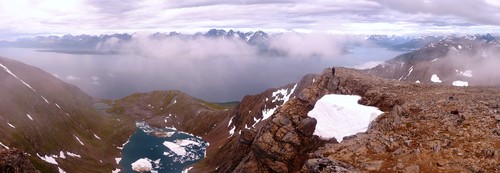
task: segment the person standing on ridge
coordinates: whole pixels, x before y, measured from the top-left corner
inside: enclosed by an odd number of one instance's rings
[[[335,76],[335,67],[332,67],[332,75]]]

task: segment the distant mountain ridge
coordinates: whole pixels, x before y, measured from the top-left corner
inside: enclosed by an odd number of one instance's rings
[[[473,35],[461,37],[450,36],[444,37],[437,41],[432,42],[419,49],[396,57],[371,69],[364,70],[369,74],[392,79],[420,83],[441,83],[451,85],[470,85],[474,86],[483,85],[500,85],[495,79],[499,76],[495,73],[496,66],[500,61],[500,38],[487,34],[485,35]]]

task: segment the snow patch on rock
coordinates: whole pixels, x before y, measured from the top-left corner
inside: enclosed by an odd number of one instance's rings
[[[466,81],[455,81],[451,84],[454,86],[459,86],[463,87],[464,86],[468,86],[468,82]]]
[[[435,83],[441,83],[442,82],[438,76],[436,75],[438,74],[433,74],[431,77],[431,81]]]
[[[342,95],[332,94],[323,96],[320,100],[319,99],[313,109],[308,114],[308,116],[318,119],[314,134],[323,138],[328,139],[333,137],[337,139],[337,141],[341,142],[345,136],[350,136],[360,132],[366,132],[371,122],[376,119],[379,115],[384,113],[375,107],[366,106],[358,104],[358,100],[362,97],[355,95]]]

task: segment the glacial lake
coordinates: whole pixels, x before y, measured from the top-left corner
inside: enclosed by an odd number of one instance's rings
[[[206,148],[209,144],[205,142],[200,138],[186,133],[167,128],[162,128],[162,129],[150,127],[145,122],[137,122],[137,131],[130,137],[128,142],[123,146],[121,158],[117,159],[121,168],[121,173],[132,173],[136,172],[132,169],[132,164],[140,159],[145,160],[151,164],[151,173],[180,173],[184,170],[189,169],[189,166],[204,158],[206,153]],[[138,163],[137,167],[145,166]]]

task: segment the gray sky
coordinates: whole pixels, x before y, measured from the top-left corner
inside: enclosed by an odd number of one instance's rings
[[[42,35],[83,34],[103,34],[129,32],[165,32],[176,31],[186,33],[205,31],[211,28],[234,29],[243,31],[262,30],[269,32],[293,31],[302,32],[322,32],[342,34],[418,34],[441,33],[477,33],[494,32],[500,30],[500,0],[150,0],[146,1],[124,0],[0,0],[0,40],[6,40],[24,36]]]

